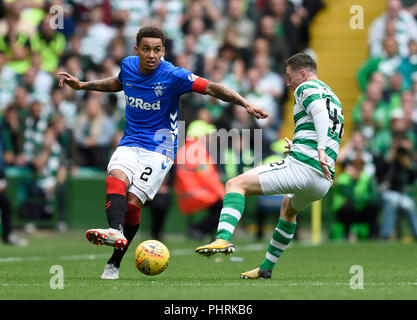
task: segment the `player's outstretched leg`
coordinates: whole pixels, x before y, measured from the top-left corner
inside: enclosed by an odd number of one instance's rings
[[[243,279],[266,279],[271,278],[272,271],[279,258],[287,247],[292,239],[296,229],[296,219],[297,211],[291,207],[289,196],[285,196],[282,202],[281,213],[277,227],[274,231],[272,238],[270,241],[264,260],[259,267],[249,271],[241,273],[240,277]]]
[[[206,245],[196,248],[197,253],[208,256],[218,253],[230,254],[235,251],[235,247],[231,241],[232,236],[237,225],[243,213],[245,204],[245,197],[241,194],[232,192],[225,195],[219,221],[217,232],[216,240]]]
[[[235,251],[235,247],[231,240],[236,227],[244,211],[245,203],[245,195],[262,194],[262,191],[259,182],[258,175],[251,170],[246,173],[232,179],[226,183],[226,194],[224,198],[223,205],[221,212],[215,241],[214,241],[209,244],[201,246],[195,249],[196,253],[207,256],[210,256],[217,253],[231,254]]]
[[[114,249],[113,253],[109,260],[108,260],[103,273],[101,277],[103,279],[118,279],[119,277],[120,264],[129,246],[137,232],[139,228],[140,222],[140,217],[141,207],[140,207],[133,203],[128,202],[127,207],[128,205],[127,213],[125,217],[123,226],[124,230],[124,234],[128,242],[127,246],[121,250]]]
[[[108,229],[91,229],[86,232],[86,236],[87,240],[96,245],[106,245],[115,247],[117,249],[122,249],[128,246],[128,242],[123,233],[123,221],[127,210],[126,189],[126,182],[123,180],[128,180],[123,173],[119,176],[116,171],[115,175],[120,178],[117,178],[110,174],[106,179],[106,202],[105,207],[108,221],[110,228]]]

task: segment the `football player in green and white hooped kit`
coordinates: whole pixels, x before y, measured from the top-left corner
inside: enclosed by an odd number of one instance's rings
[[[241,274],[241,278],[249,279],[270,278],[273,268],[293,237],[296,229],[296,216],[304,208],[313,202],[324,197],[332,185],[335,173],[335,164],[343,132],[344,122],[342,107],[339,99],[328,86],[317,78],[317,65],[312,57],[304,53],[298,53],[286,60],[286,80],[287,86],[295,91],[294,118],[295,128],[292,142],[286,138],[287,144],[286,158],[281,161],[259,166],[227,181],[226,186],[226,193],[219,221],[216,240],[209,244],[196,248],[196,252],[203,255],[211,255],[217,253],[233,253],[235,248],[231,240],[237,224],[241,218],[245,205],[245,196],[252,195],[285,194],[282,204],[279,221],[268,247],[265,258],[257,268]]]

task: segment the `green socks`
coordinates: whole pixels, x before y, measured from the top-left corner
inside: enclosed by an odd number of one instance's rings
[[[238,193],[229,193],[225,195],[219,221],[217,232],[217,238],[231,241],[235,229],[243,213],[245,205],[245,197]],[[267,251],[265,259],[260,266],[260,270],[270,270],[272,271],[277,261],[292,239],[296,229],[296,223],[287,222],[280,218],[277,227],[274,232]]]
[[[277,227],[274,232],[267,251],[265,259],[261,264],[260,267],[261,270],[273,270],[273,269],[279,258],[288,245],[292,239],[294,235],[296,227],[296,223],[292,223],[282,220],[284,219],[279,218],[279,221]]]
[[[236,193],[227,193],[224,198],[223,205],[219,221],[217,232],[217,238],[223,239],[229,241],[231,241],[235,228],[241,217],[243,213],[245,205],[245,198],[242,194]]]

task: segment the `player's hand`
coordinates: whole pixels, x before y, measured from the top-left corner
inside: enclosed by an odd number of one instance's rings
[[[284,154],[287,155],[290,153],[292,145],[292,141],[290,140],[286,137],[284,138],[287,143],[287,144],[288,145],[284,146],[287,150],[284,151]]]
[[[252,115],[257,119],[264,119],[268,117],[269,116],[268,112],[261,108],[255,106],[250,103],[246,103],[245,107],[248,113]]]
[[[324,149],[318,149],[318,154],[320,166],[327,180],[332,181],[332,176],[329,170],[330,166],[331,167],[329,163],[327,161],[327,156]]]
[[[61,72],[57,75],[64,77],[59,80],[59,87],[63,87],[64,83],[65,83],[75,90],[80,90],[81,88],[81,81],[77,78],[66,72]]]

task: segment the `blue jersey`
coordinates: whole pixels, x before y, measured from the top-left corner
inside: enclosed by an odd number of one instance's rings
[[[161,59],[159,65],[152,73],[146,74],[141,73],[139,66],[139,56],[130,56],[123,59],[121,66],[121,70],[118,77],[123,84],[126,101],[125,117],[126,121],[124,134],[119,144],[121,146],[137,146],[152,151],[160,152],[174,159],[177,151],[178,119],[179,103],[180,95],[191,92],[194,88],[194,81],[199,78],[186,69],[181,68]]]

